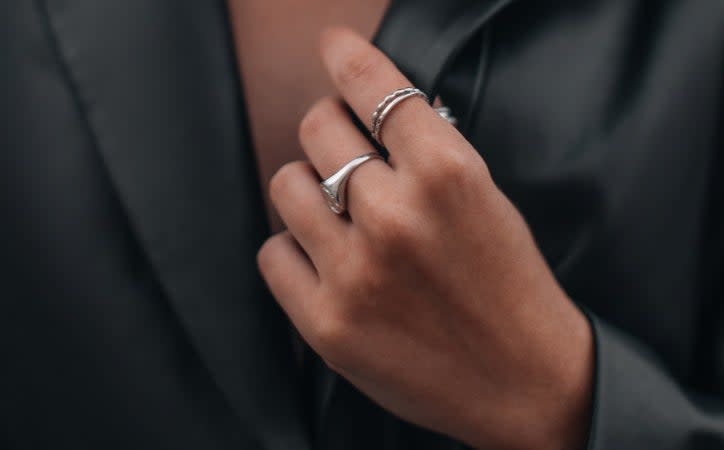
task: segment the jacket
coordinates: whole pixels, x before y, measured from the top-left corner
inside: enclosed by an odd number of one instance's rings
[[[5,34],[0,55],[3,85],[0,184],[0,356],[0,447],[11,449],[65,448],[74,449],[455,449],[461,445],[393,418],[319,363],[309,384],[296,371],[286,321],[263,285],[255,266],[255,253],[267,232],[224,1],[9,0],[0,19]],[[394,0],[374,40],[422,90],[441,95],[459,118],[461,130],[482,154],[496,182],[522,212],[562,286],[590,317],[596,340],[596,363],[589,449],[705,450],[724,448],[724,295],[723,272],[724,2],[711,0],[517,2],[512,0]]]

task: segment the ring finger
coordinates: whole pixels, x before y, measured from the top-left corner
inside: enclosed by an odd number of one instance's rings
[[[375,148],[355,126],[348,112],[339,100],[330,97],[322,99],[311,108],[301,123],[299,134],[301,144],[310,161],[323,179],[329,177],[350,161],[364,154],[375,152]],[[350,216],[354,222],[355,215],[374,199],[372,191],[392,183],[393,169],[381,159],[366,162],[351,174],[347,187],[347,194]]]
[[[350,224],[337,216],[330,213],[321,197],[318,177],[313,167],[306,161],[296,161],[287,164],[280,168],[270,181],[270,197],[280,216],[290,232],[307,254],[318,270],[322,269],[321,265],[330,255],[336,252],[335,246],[344,245],[347,239]],[[335,239],[328,238],[335,235]]]

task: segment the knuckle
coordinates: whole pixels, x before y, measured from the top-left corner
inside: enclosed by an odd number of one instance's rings
[[[269,182],[269,193],[273,201],[280,198],[293,187],[293,180],[306,170],[306,163],[299,161],[294,161],[285,164],[277,170],[277,171],[271,178]]]
[[[313,140],[317,136],[318,136],[323,125],[323,121],[316,107],[314,107],[308,111],[299,123],[298,134],[299,141],[303,143]]]
[[[298,135],[300,142],[307,142],[314,139],[318,136],[323,128],[328,121],[324,119],[336,109],[336,100],[330,97],[325,97],[312,106],[300,122],[298,130]]]
[[[257,264],[262,272],[266,272],[269,267],[273,267],[274,261],[275,248],[279,245],[284,236],[280,233],[270,237],[264,242],[257,253]]]
[[[344,263],[337,266],[334,270],[334,281],[331,282],[335,287],[337,291],[343,293],[347,297],[351,298],[359,285],[361,276],[368,265],[369,260],[364,254],[358,253],[347,259]]]
[[[330,360],[339,361],[344,358],[341,352],[350,331],[344,320],[339,316],[332,314],[327,314],[319,317],[315,322],[312,339],[310,341],[310,345],[315,348],[319,354]]]
[[[441,156],[433,158],[428,158],[429,160],[421,169],[426,182],[423,184],[433,191],[440,191],[440,188],[458,188],[462,187],[470,180],[471,166],[470,158],[460,152],[452,151]]]
[[[386,206],[378,205],[370,217],[370,232],[375,241],[384,248],[397,247],[402,245],[409,241],[414,235],[414,225],[411,217],[411,213],[401,206]]]
[[[463,184],[469,180],[470,169],[467,161],[463,157],[456,155],[451,155],[443,160],[440,166],[440,172],[441,182],[455,186],[458,186]]]
[[[354,287],[355,295],[363,301],[351,304],[354,308],[354,317],[360,318],[365,316],[368,312],[366,306],[370,304],[372,299],[378,298],[386,292],[387,288],[386,274],[379,270],[366,266]]]
[[[347,84],[360,80],[368,79],[376,70],[380,63],[380,58],[372,50],[364,50],[348,55],[340,64],[336,74],[336,78],[340,83]]]
[[[368,242],[364,247],[358,247],[345,262],[336,268],[334,276],[334,291],[342,294],[346,300],[338,305],[338,312],[343,318],[347,318],[349,322],[358,320],[367,313],[365,309],[370,299],[378,297],[384,293],[388,275],[383,263]]]
[[[268,238],[261,247],[257,253],[256,259],[257,261],[257,265],[263,273],[268,266],[269,268],[271,258],[270,257],[271,255],[269,247],[270,243]]]

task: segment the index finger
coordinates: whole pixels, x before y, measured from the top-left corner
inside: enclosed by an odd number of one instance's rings
[[[387,95],[399,89],[411,86],[410,82],[382,52],[356,33],[344,28],[331,28],[324,32],[321,43],[322,59],[337,89],[356,114],[370,129],[372,114]],[[397,105],[384,122],[382,130],[385,145],[395,163],[402,165],[411,163],[432,152],[440,152],[441,148],[459,144],[461,137],[455,128],[439,116],[430,105],[420,97],[411,97]],[[434,143],[429,137],[435,136]]]

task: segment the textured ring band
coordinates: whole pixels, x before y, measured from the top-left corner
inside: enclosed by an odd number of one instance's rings
[[[381,136],[383,123],[386,118],[395,107],[405,100],[412,97],[419,97],[430,103],[429,96],[417,88],[411,87],[407,87],[395,91],[385,97],[377,106],[371,117],[371,134],[380,146],[384,147]],[[457,126],[457,119],[451,113],[450,108],[443,106],[434,108],[438,115],[444,119],[453,126]]]
[[[429,97],[423,92],[417,88],[409,87],[407,88],[399,89],[387,96],[380,102],[375,110],[372,114],[372,123],[371,130],[373,138],[382,146],[384,147],[381,137],[382,126],[386,118],[391,111],[404,100],[413,97],[420,97],[429,103]]]

